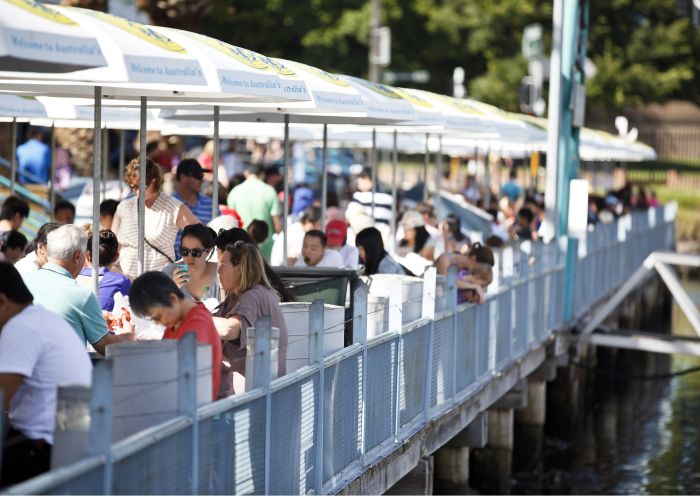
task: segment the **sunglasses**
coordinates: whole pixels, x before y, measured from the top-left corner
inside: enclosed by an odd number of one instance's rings
[[[180,252],[183,257],[192,255],[192,257],[197,258],[201,257],[207,250],[208,249],[200,248],[196,248],[190,249],[186,248],[182,248],[181,247]]]

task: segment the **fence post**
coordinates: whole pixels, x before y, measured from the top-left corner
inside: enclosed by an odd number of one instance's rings
[[[457,345],[458,331],[458,322],[456,310],[457,308],[457,277],[458,273],[455,265],[450,265],[447,272],[445,286],[446,309],[451,311],[453,316],[452,351],[452,392],[453,406],[456,402],[456,394],[458,390],[457,385],[457,369],[458,349]]]
[[[521,313],[525,321],[518,324],[525,327],[525,350],[530,344],[530,340],[534,335],[534,325],[530,311],[530,299],[534,297],[530,295],[530,270],[529,266],[530,254],[533,242],[523,242],[519,244],[519,250],[520,282],[524,289],[522,302],[519,298],[518,306],[521,305]]]
[[[101,455],[105,458],[102,495],[112,495],[112,476],[113,472],[111,452],[113,415],[112,408],[113,397],[112,392],[112,360],[100,360],[94,365],[90,409],[91,420],[89,437],[90,441],[90,455]]]
[[[422,319],[434,319],[436,303],[436,267],[428,268],[423,275],[422,300]]]
[[[354,292],[354,303],[353,322],[352,326],[353,332],[353,343],[358,343],[365,344],[367,340],[367,302],[368,290],[366,284],[359,284]]]
[[[324,301],[321,299],[315,299],[311,305],[309,311],[309,365],[317,363],[319,366],[318,394],[316,408],[318,413],[315,428],[315,495],[321,495],[323,486],[324,438],[325,391],[324,374],[325,370],[324,363]]]
[[[271,392],[270,388],[271,376],[271,341],[272,337],[271,320],[270,316],[263,316],[255,322],[255,327],[248,328],[249,337],[254,335],[254,362],[252,384],[253,389],[260,388],[264,388],[266,392],[265,431],[264,470],[265,470],[264,481],[264,495],[270,495],[270,461],[271,439]],[[249,384],[246,380],[246,390]]]
[[[361,411],[359,419],[362,427],[360,431],[361,442],[360,459],[361,466],[365,468],[366,450],[366,413],[367,391],[367,301],[368,291],[367,286],[363,284],[356,288],[354,294],[353,325],[353,343],[360,343],[362,346],[362,367],[357,371],[362,376],[358,379],[361,381]]]
[[[179,414],[190,417],[192,421],[192,451],[191,488],[192,495],[198,495],[199,465],[197,404],[197,347],[196,334],[188,331],[178,342],[178,410]]]
[[[401,332],[403,321],[403,284],[401,280],[397,279],[389,282],[390,291],[388,301],[388,332]]]
[[[428,315],[423,315],[423,319],[430,319],[427,332],[428,336],[427,359],[426,364],[427,364],[425,376],[425,392],[423,409],[424,411],[424,420],[426,423],[429,419],[429,415],[431,399],[432,375],[433,350],[434,344],[434,332],[435,328],[434,311],[434,304],[431,311]],[[448,300],[452,297],[456,303],[456,294],[450,290],[448,283],[446,290]],[[434,269],[429,276],[432,280],[433,294],[435,286],[435,274]],[[431,284],[430,280],[427,283],[424,279],[424,300],[425,300],[426,284]],[[423,312],[426,312],[425,302],[424,303]]]
[[[568,237],[567,242],[565,272],[564,289],[563,316],[562,316],[564,324],[568,323],[573,318],[574,290],[575,267],[578,257],[578,244],[579,240],[574,238]]]

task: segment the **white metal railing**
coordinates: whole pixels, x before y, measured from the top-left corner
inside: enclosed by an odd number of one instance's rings
[[[111,441],[111,382],[107,365],[97,365],[93,389],[91,439],[92,452],[88,458],[5,490],[12,494],[184,494],[315,494],[336,492],[427,424],[466,399],[498,373],[544,342],[550,333],[562,327],[564,258],[554,246],[535,243],[518,246],[511,254],[499,251],[493,288],[483,305],[456,305],[456,270],[437,281],[440,288],[425,286],[423,296],[435,302],[428,317],[409,323],[367,340],[367,289],[363,286],[356,291],[353,321],[354,345],[323,358],[323,308],[319,301],[311,309],[312,352],[309,366],[270,382],[269,374],[255,375],[254,390],[196,408],[196,349],[193,335],[179,343],[181,362],[179,374],[180,416],[138,433],[113,445]],[[574,309],[579,316],[623,283],[649,252],[673,247],[675,205],[630,215],[590,233],[575,267]],[[256,327],[256,370],[269,373],[269,352],[263,339],[269,328]]]

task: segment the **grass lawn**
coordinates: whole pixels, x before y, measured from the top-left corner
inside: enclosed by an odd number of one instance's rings
[[[678,212],[676,226],[676,238],[679,240],[700,240],[700,191],[683,190],[659,185],[653,188],[656,192],[658,198],[663,204],[675,200],[678,204]]]

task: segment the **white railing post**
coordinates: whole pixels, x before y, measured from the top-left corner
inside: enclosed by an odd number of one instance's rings
[[[403,283],[399,278],[393,279],[389,282],[388,315],[388,332],[401,332],[403,324]]]
[[[178,342],[178,411],[180,415],[190,417],[192,421],[192,455],[191,480],[191,495],[199,495],[199,459],[198,436],[197,405],[197,346],[196,335],[194,331],[186,333]]]
[[[436,303],[436,278],[437,276],[435,267],[429,267],[423,275],[422,300],[422,319],[434,319]]]
[[[113,388],[112,381],[112,360],[100,360],[94,365],[90,409],[91,420],[90,429],[90,455],[101,455],[105,457],[102,494],[107,495],[112,495],[112,479],[113,471],[111,454],[113,414],[112,410],[113,400],[112,392]]]
[[[358,285],[354,292],[353,307],[353,321],[352,325],[353,337],[353,343],[359,343],[364,344],[367,340],[367,305],[368,289],[365,283]]]
[[[424,413],[424,421],[427,422],[430,417],[431,390],[432,386],[432,367],[433,359],[434,337],[435,330],[434,311],[435,307],[433,301],[432,310],[426,306],[426,294],[431,286],[433,294],[435,293],[435,280],[436,276],[434,267],[427,275],[429,279],[426,281],[424,278],[423,294],[423,318],[430,320],[428,326],[428,340],[425,382]],[[445,292],[451,293],[448,287]],[[448,295],[448,299],[453,298]],[[456,295],[453,297],[456,299]]]
[[[254,328],[248,328],[248,335],[254,334],[254,362],[252,384],[252,389],[261,388],[265,389],[266,394],[265,427],[264,472],[264,495],[270,495],[270,462],[271,440],[271,392],[270,388],[271,376],[271,349],[272,333],[270,316],[263,316],[257,320]],[[246,380],[246,390],[248,390],[248,383]]]
[[[325,387],[324,378],[325,369],[324,364],[324,301],[316,298],[309,308],[309,365],[318,364],[319,370],[319,378],[318,383],[316,408],[317,412],[315,428],[315,495],[321,495],[323,486],[323,466],[324,456],[323,452],[324,442]]]
[[[517,303],[521,306],[521,313],[525,318],[525,323],[520,323],[525,325],[525,345],[530,346],[530,338],[534,336],[534,324],[531,318],[530,311],[530,299],[535,297],[530,295],[530,277],[529,262],[532,242],[522,242],[519,246],[520,276],[521,284],[525,290],[523,299]]]
[[[366,450],[366,425],[367,383],[368,379],[367,374],[367,299],[368,291],[367,286],[363,284],[357,287],[354,294],[353,325],[353,342],[362,344],[362,367],[357,371],[360,375],[361,387],[361,412],[358,419],[361,424],[361,430],[358,430],[361,438],[360,457],[361,466],[365,468]]]
[[[458,341],[458,321],[456,309],[457,309],[457,280],[458,272],[455,265],[450,265],[446,276],[445,287],[446,309],[450,311],[453,317],[452,338],[452,403],[456,405],[456,395],[458,390],[457,385],[457,375],[458,349],[457,345]],[[466,334],[466,329],[461,331]]]

